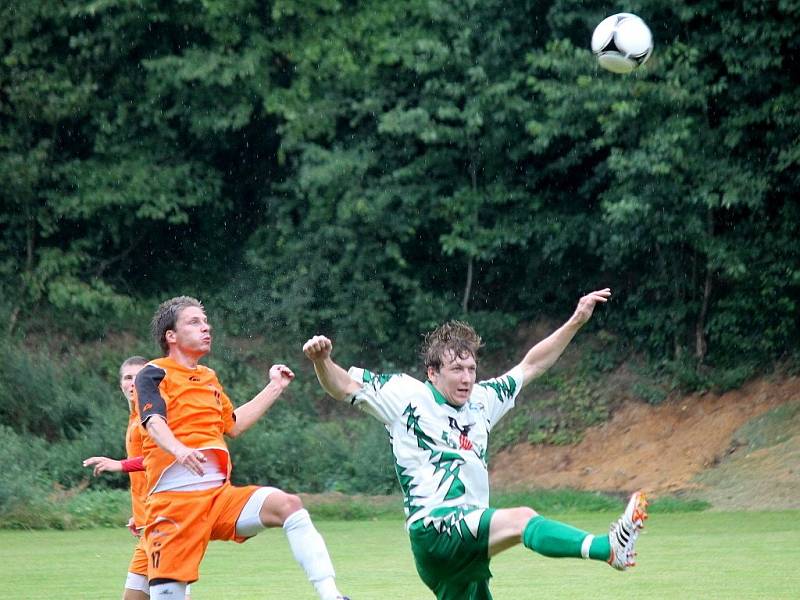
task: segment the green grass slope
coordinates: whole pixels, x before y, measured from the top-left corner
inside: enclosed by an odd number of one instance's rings
[[[691,495],[708,501],[717,510],[728,510],[735,508],[756,510],[774,507],[800,509],[800,399],[777,407],[752,420],[738,430],[734,436],[731,451],[718,465],[700,474],[695,480],[699,487]]]

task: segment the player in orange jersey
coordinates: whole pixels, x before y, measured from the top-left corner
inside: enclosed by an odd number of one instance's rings
[[[92,467],[94,476],[98,476],[104,472],[124,472],[129,473],[132,513],[127,525],[133,535],[139,538],[145,523],[144,516],[144,505],[147,489],[146,481],[141,458],[142,446],[138,415],[133,399],[134,383],[135,377],[148,361],[142,356],[132,356],[122,362],[119,371],[119,382],[120,388],[128,403],[129,419],[126,435],[126,447],[127,459],[120,460],[99,456],[91,457],[83,461],[83,466]],[[129,566],[123,594],[123,600],[147,600],[149,596],[149,587],[147,579],[147,557],[140,539]],[[190,599],[188,587],[186,597]]]
[[[192,297],[180,296],[166,301],[158,307],[151,324],[154,337],[165,356],[148,363],[135,379],[135,395],[142,425],[147,432],[143,437],[143,454],[149,489],[146,509],[145,546],[149,560],[148,571],[151,599],[176,600],[184,598],[186,584],[198,580],[200,563],[210,540],[229,540],[243,542],[266,528],[283,526],[293,554],[322,600],[345,600],[336,587],[334,570],[324,542],[298,497],[273,487],[248,486],[238,487],[230,484],[231,462],[224,435],[235,437],[247,430],[270,408],[294,378],[294,374],[286,365],[276,364],[269,369],[269,382],[252,400],[235,409],[212,370],[198,363],[211,349],[212,331],[201,303]]]

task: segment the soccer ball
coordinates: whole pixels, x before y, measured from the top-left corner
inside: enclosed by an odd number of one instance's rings
[[[640,17],[629,13],[619,13],[606,18],[600,22],[593,32],[591,43],[591,47],[601,67],[615,73],[629,73],[647,61],[653,49],[652,32]]]

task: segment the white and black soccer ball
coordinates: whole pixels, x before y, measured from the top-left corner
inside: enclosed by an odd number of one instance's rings
[[[591,47],[601,67],[615,73],[630,73],[647,61],[653,51],[653,41],[651,31],[642,19],[631,13],[619,13],[606,18],[598,24],[593,33],[591,41]]]

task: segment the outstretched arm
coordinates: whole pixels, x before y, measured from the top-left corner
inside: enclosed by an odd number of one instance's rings
[[[278,364],[272,366],[269,372],[270,381],[255,397],[235,410],[236,423],[227,435],[235,437],[247,430],[271,407],[289,384],[294,378],[294,373],[286,365]]]
[[[331,357],[332,349],[332,341],[325,336],[317,335],[308,340],[303,347],[303,351],[313,363],[317,377],[324,390],[336,400],[342,400],[361,389],[361,385],[351,377],[345,370],[333,361]]]
[[[590,319],[597,304],[607,302],[611,295],[610,289],[606,288],[587,294],[581,298],[573,314],[567,322],[549,336],[532,347],[519,365],[523,372],[524,385],[541,375],[553,365],[582,326]]]
[[[85,467],[92,467],[94,477],[98,476],[104,472],[123,472],[123,468],[122,461],[106,457],[90,457],[84,460],[82,464]]]
[[[93,467],[93,475],[98,476],[104,472],[122,472],[126,473],[144,471],[143,460],[141,455],[136,457],[118,460],[106,457],[92,457],[85,459],[82,463],[84,467]]]

